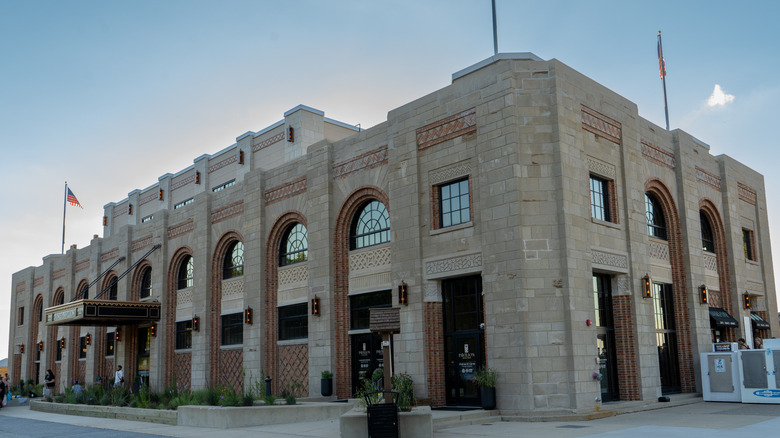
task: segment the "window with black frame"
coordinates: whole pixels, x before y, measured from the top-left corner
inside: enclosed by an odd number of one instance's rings
[[[106,341],[105,356],[109,357],[110,356],[114,356],[114,354],[115,332],[108,332],[105,337]]]
[[[221,345],[225,346],[228,345],[237,345],[243,343],[243,312],[231,314],[222,315],[221,320]]]
[[[116,277],[114,277],[114,278],[110,280],[108,293],[106,299],[116,301],[118,298],[118,281]]]
[[[193,286],[194,278],[194,264],[193,257],[188,255],[180,263],[177,275],[177,289],[181,290],[182,289],[188,288]]]
[[[754,231],[742,228],[743,244],[744,254],[746,260],[755,261],[757,260],[754,242],[753,232]]]
[[[704,212],[700,211],[700,219],[702,242],[702,247],[703,251],[713,253],[715,252],[714,238],[713,233],[712,227],[708,218]]]
[[[299,304],[284,306],[278,308],[278,339],[281,341],[299,339],[306,339],[308,336],[308,303],[304,302]]]
[[[648,231],[648,235],[663,240],[667,240],[667,231],[664,214],[660,204],[656,197],[652,194],[646,193],[645,197],[646,205],[646,216]]]
[[[141,277],[140,286],[140,299],[150,298],[152,291],[152,267],[146,267],[143,272]]]
[[[228,248],[224,257],[223,264],[223,279],[228,279],[238,277],[243,275],[244,267],[244,250],[243,243],[239,241],[234,241]]]
[[[302,224],[298,223],[289,227],[282,238],[280,249],[280,266],[285,266],[301,262],[306,261],[308,257],[308,245],[307,228]]]
[[[79,340],[80,345],[79,348],[79,359],[85,359],[87,356],[87,351],[86,336],[81,336]]]
[[[175,349],[188,349],[192,348],[192,321],[191,319],[188,320],[176,322],[175,328],[176,330],[175,339]]]
[[[382,203],[376,200],[372,200],[365,203],[360,211],[353,220],[350,230],[350,249],[357,249],[385,243],[390,241],[390,223],[388,211]]]
[[[354,295],[350,296],[350,329],[368,329],[370,325],[370,308],[383,308],[392,306],[392,296],[391,291],[385,291],[377,292]]]
[[[592,175],[590,177],[590,187],[591,203],[592,217],[596,219],[608,222],[612,222],[610,211],[609,186],[609,182],[602,178]]]
[[[470,208],[470,195],[469,178],[465,178],[439,186],[439,224],[440,228],[444,228],[469,222],[471,221]]]

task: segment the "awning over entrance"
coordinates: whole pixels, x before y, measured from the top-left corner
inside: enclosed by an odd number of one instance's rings
[[[751,319],[752,325],[754,329],[763,330],[770,329],[770,324],[765,320],[758,314],[754,312],[751,312]]]
[[[161,302],[139,301],[88,300],[79,300],[45,309],[45,325],[50,326],[70,325],[87,326],[117,326],[160,321]]]
[[[739,326],[739,322],[735,319],[723,309],[718,307],[710,307],[709,309],[711,321],[711,326],[717,327],[728,328],[735,328]]]

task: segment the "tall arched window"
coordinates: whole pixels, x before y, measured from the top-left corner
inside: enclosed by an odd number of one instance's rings
[[[188,288],[193,286],[194,268],[194,264],[193,257],[188,255],[184,257],[179,266],[177,277],[177,289],[183,289]]]
[[[141,277],[140,286],[140,298],[142,299],[150,297],[152,292],[152,280],[151,276],[152,272],[152,267],[146,267],[142,273]]]
[[[105,295],[104,299],[113,300],[117,300],[118,298],[118,281],[117,277],[114,277],[109,280],[109,289],[106,296]]]
[[[289,227],[282,239],[280,249],[280,266],[285,266],[300,262],[306,261],[308,257],[308,243],[307,230],[304,225],[298,223]]]
[[[713,253],[715,252],[714,237],[712,227],[709,220],[704,212],[700,210],[701,237],[702,235],[702,247],[703,251]]]
[[[79,297],[80,295],[80,299],[88,299],[89,297],[89,292],[88,294],[89,288],[87,284],[86,286],[84,286],[80,292]]]
[[[390,226],[389,215],[384,205],[380,202],[376,200],[366,202],[354,219],[350,229],[350,249],[357,249],[389,242],[390,238],[389,230]]]
[[[647,192],[645,196],[646,204],[646,216],[649,236],[664,240],[667,240],[667,236],[666,225],[663,211],[659,202],[655,196]]]
[[[243,275],[244,253],[243,243],[240,241],[236,241],[231,243],[225,254],[223,262],[223,279],[229,279]]]

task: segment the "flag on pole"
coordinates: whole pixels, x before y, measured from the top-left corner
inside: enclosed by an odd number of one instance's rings
[[[665,62],[662,49],[660,30],[659,32],[657,44],[658,59],[659,67],[660,78],[663,79],[666,77]]]
[[[73,193],[70,189],[71,188],[67,188],[67,202],[68,202],[73,206],[77,206],[83,209],[82,205],[79,202]]]

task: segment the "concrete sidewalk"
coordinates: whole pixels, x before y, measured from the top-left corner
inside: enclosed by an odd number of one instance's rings
[[[496,421],[483,425],[462,426],[436,431],[434,437],[439,438],[497,437],[584,437],[679,438],[775,437],[780,429],[780,405],[770,405],[704,402],[699,398],[689,399],[684,403],[670,404],[636,403],[605,405],[604,410],[620,414],[605,418],[583,421],[574,416],[567,418],[559,417],[558,421],[541,421],[537,418],[526,418],[533,421]],[[2,408],[0,415],[103,429],[108,436],[111,430],[128,431],[174,437],[214,437],[227,438],[253,436],[272,438],[304,437],[309,438],[336,438],[340,436],[338,419],[312,422],[233,429],[201,428],[155,424],[121,420],[71,416],[31,411],[27,406]],[[445,411],[435,411],[434,418],[440,418],[457,414]],[[521,417],[504,417],[517,420]]]

